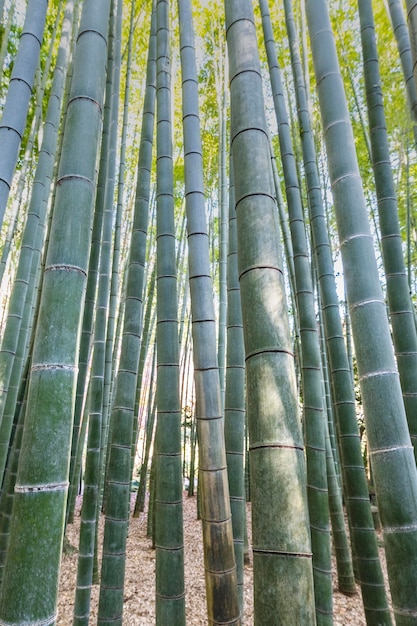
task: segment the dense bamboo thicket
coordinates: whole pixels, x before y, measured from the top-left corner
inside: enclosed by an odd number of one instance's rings
[[[135,622],[124,607],[128,528],[144,515],[155,560],[155,622],[161,626],[187,624],[183,497],[196,498],[204,557],[207,624],[244,624],[244,561],[252,559],[255,626],[330,626],[334,620],[331,553],[335,554],[339,591],[348,595],[360,590],[367,625],[417,625],[417,486],[416,457],[417,339],[416,108],[416,2],[357,0],[176,0],[0,0],[0,623],[9,626],[60,624],[57,605],[61,560],[78,501],[81,507],[77,578],[70,618],[74,625],[91,624],[91,590],[98,585],[98,624],[109,625]],[[245,500],[251,501],[251,544],[248,540]],[[385,585],[380,560],[381,545],[385,552],[389,589]],[[375,524],[382,524],[378,542]]]

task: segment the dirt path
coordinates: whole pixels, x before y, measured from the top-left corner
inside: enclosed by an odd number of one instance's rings
[[[151,547],[150,541],[146,536],[146,515],[142,513],[140,519],[131,519],[127,548],[128,557],[126,571],[124,607],[124,625],[129,626],[155,626],[154,599],[154,552]],[[196,499],[184,497],[184,508],[186,608],[187,626],[207,626],[202,543],[200,522],[196,518]],[[72,618],[77,562],[77,553],[65,554],[62,561],[57,626],[72,626]],[[359,588],[356,595],[348,597],[336,591],[336,581],[334,577],[334,626],[366,626]],[[244,624],[248,626],[253,624],[252,579],[252,565],[245,565],[245,614]],[[78,547],[79,514],[77,514],[73,525],[69,526],[68,537],[72,545]],[[98,601],[98,587],[94,586],[92,595],[90,624],[96,624]],[[100,522],[100,541],[102,541],[103,520]],[[249,519],[250,510],[248,505]]]

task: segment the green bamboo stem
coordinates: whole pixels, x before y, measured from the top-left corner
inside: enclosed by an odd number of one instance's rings
[[[117,13],[112,1],[109,31],[109,56],[106,94],[110,97],[109,134],[108,150],[105,166],[107,170],[102,239],[99,271],[96,314],[94,328],[93,349],[88,400],[88,432],[84,478],[84,490],[81,514],[77,576],[74,609],[73,626],[88,626],[90,610],[91,592],[96,551],[96,538],[99,510],[100,479],[101,471],[101,441],[103,417],[105,350],[106,330],[110,291],[111,252],[113,220],[114,177],[116,161],[117,126],[118,108],[121,46],[120,45],[122,20],[121,4],[117,4]]]
[[[157,214],[157,321],[156,330],[157,352],[157,384],[156,393],[157,415],[154,458],[155,468],[155,493],[154,508],[155,522],[156,592],[156,624],[163,626],[168,623],[185,624],[184,551],[183,530],[181,458],[181,416],[179,390],[178,302],[177,295],[177,273],[173,183],[172,134],[171,105],[170,38],[169,3],[165,0],[157,0]]]
[[[227,170],[226,166],[227,152],[227,129],[226,106],[226,95],[224,92],[221,99],[222,103],[220,109],[219,155],[220,159],[219,175],[220,180],[219,184],[220,188],[219,200],[220,210],[220,232],[219,255],[219,310],[218,314],[219,318],[218,323],[218,357],[220,384],[223,405],[224,404],[225,382],[226,344],[227,330],[226,332],[227,321],[227,266],[228,244],[228,214],[227,191]]]
[[[191,317],[188,316],[186,327],[186,332],[184,335],[184,342],[180,364],[181,377],[180,392],[180,405],[183,411],[188,402],[188,397],[190,377],[190,372],[192,359],[191,332]]]
[[[313,294],[312,275],[306,236],[301,194],[289,122],[284,97],[267,0],[259,0],[273,96],[278,127],[280,149],[288,206],[288,210],[292,242],[296,293],[297,315],[299,323],[301,346],[301,375],[303,402],[303,420],[306,451],[307,473],[307,494],[309,506],[317,625],[322,626],[333,623],[330,529],[329,507],[328,503],[324,425],[326,416],[321,381],[321,358]]]
[[[335,439],[336,434],[328,374],[328,368],[320,294],[318,293],[320,340],[324,394],[326,398],[327,416],[325,424],[326,466],[328,486],[329,504],[333,544],[336,557],[336,563],[339,591],[348,595],[356,593],[356,588],[353,561],[346,529],[342,495],[341,482],[339,471],[339,460],[338,449]]]
[[[104,141],[104,149],[108,152],[107,171],[104,189],[104,209],[103,234],[100,255],[101,265],[98,282],[98,297],[102,288],[106,292],[101,303],[97,303],[102,312],[96,314],[96,326],[99,318],[106,326],[101,329],[101,340],[104,344],[104,350],[102,367],[103,385],[101,392],[101,408],[97,397],[96,409],[101,412],[101,432],[99,440],[100,451],[98,495],[99,501],[96,514],[101,510],[104,487],[111,395],[113,376],[113,367],[112,358],[114,346],[115,318],[117,310],[119,286],[118,276],[122,263],[120,257],[122,215],[123,211],[124,166],[127,118],[127,102],[124,102],[120,154],[118,162],[117,200],[116,211],[113,208],[116,180],[119,105],[120,91],[122,22],[122,6],[117,2],[115,19],[114,42],[109,60],[108,92],[109,112],[108,141]],[[97,541],[96,541],[93,580],[98,583]],[[126,77],[125,100],[129,95],[129,72]]]
[[[205,211],[202,154],[198,97],[198,89],[191,4],[190,0],[179,0],[181,61],[183,97],[183,119],[186,199],[193,348],[193,353],[196,399],[196,414],[199,449],[199,488],[202,520],[208,620],[209,624],[242,624],[238,598],[231,515],[227,478],[223,412],[216,346],[216,331],[209,257],[209,245]]]
[[[156,268],[154,264],[151,276],[146,304],[143,326],[142,338],[140,352],[138,373],[137,386],[135,405],[135,412],[133,438],[132,453],[132,473],[133,471],[134,461],[137,448],[137,443],[140,427],[140,400],[143,390],[146,386],[144,379],[145,366],[149,351],[150,342],[154,332],[154,328],[156,320],[156,308],[154,305],[154,296],[156,281]]]
[[[28,376],[28,371],[33,345],[33,336],[39,309],[40,291],[40,286],[43,274],[40,266],[41,252],[44,234],[44,225],[43,220],[38,225],[38,230],[34,246],[27,293],[23,308],[20,331],[9,384],[9,389],[5,403],[2,424],[13,423],[19,413],[19,409],[23,396],[26,392],[26,388]]]
[[[193,497],[195,492],[195,481],[196,465],[197,443],[196,420],[196,415],[194,410],[192,417],[191,429],[190,434],[190,459],[188,477],[189,475],[189,483],[187,493],[187,497]]]
[[[309,0],[307,7],[308,22],[325,140],[341,251],[352,326],[371,462],[383,531],[388,573],[395,618],[398,625],[414,623],[417,618],[417,607],[414,594],[409,591],[416,586],[417,560],[416,540],[417,526],[417,472],[402,399],[401,389],[392,346],[385,304],[381,288],[354,145],[354,141],[326,3],[319,0]],[[407,566],[400,555],[406,555]],[[407,497],[403,490],[407,483]],[[389,613],[385,623],[390,623]]]
[[[101,148],[95,210],[94,215],[91,250],[87,280],[85,305],[83,319],[79,360],[79,371],[77,379],[77,384],[73,434],[70,469],[70,485],[67,512],[67,520],[70,524],[73,519],[76,491],[78,487],[79,476],[75,475],[77,448],[82,443],[79,439],[81,416],[87,401],[87,393],[86,382],[88,374],[88,366],[91,356],[92,336],[93,330],[99,269],[103,224],[107,189],[109,180],[114,186],[114,174],[110,174],[109,157],[110,153],[114,159],[114,146],[112,149],[110,131],[111,117],[112,84],[109,78],[106,87],[106,94],[103,119],[102,144]],[[110,192],[111,200],[113,199],[112,192]]]
[[[325,341],[325,335],[323,323],[323,316],[320,303],[319,307],[320,323],[320,338],[321,344],[322,366],[325,404],[327,409],[327,429],[329,433],[329,439],[335,468],[334,470],[338,480],[339,488],[341,485],[339,449],[337,443],[337,435],[334,416],[333,407],[331,388],[331,384],[329,378],[328,358],[327,355]],[[327,458],[327,450],[326,452],[326,460]]]
[[[351,325],[348,305],[347,300],[346,294],[345,292],[344,303],[344,314],[345,334],[346,350],[349,366],[349,370],[351,375],[352,385],[354,385],[354,374],[353,353],[352,340]]]
[[[106,455],[108,439],[108,431],[111,407],[111,395],[114,369],[113,364],[113,355],[116,327],[116,319],[120,297],[120,282],[119,278],[121,263],[122,218],[124,213],[124,201],[125,179],[129,105],[131,90],[131,76],[132,64],[135,5],[132,1],[131,8],[128,43],[127,49],[125,87],[123,101],[123,115],[117,187],[117,204],[114,228],[114,237],[109,300],[109,309],[107,321],[105,356],[103,400],[103,412],[101,446],[101,476],[100,499],[103,495],[106,463]],[[119,95],[116,88],[113,93],[114,104],[111,128],[117,131],[118,121],[116,107],[116,101]],[[117,40],[117,57],[120,53],[120,36]]]
[[[372,159],[378,204],[378,210],[381,233],[383,258],[386,277],[387,293],[393,340],[407,418],[411,439],[417,460],[417,336],[404,259],[398,214],[394,179],[390,163],[390,155],[383,103],[372,6],[367,0],[359,0],[359,9],[364,65],[365,82],[372,152]]]
[[[134,508],[133,517],[139,517],[139,513],[144,511],[145,505],[146,490],[149,460],[151,445],[153,441],[156,407],[154,387],[154,376],[156,361],[156,348],[154,345],[153,352],[151,374],[149,383],[148,392],[146,428],[145,450],[140,471],[139,484]]]
[[[360,442],[355,410],[355,401],[351,374],[345,346],[335,282],[332,256],[320,187],[313,136],[311,130],[304,82],[296,43],[296,31],[290,3],[285,1],[287,29],[291,43],[292,62],[295,78],[297,99],[303,142],[303,154],[306,172],[309,201],[310,220],[316,259],[325,332],[333,390],[336,424],[340,443],[343,486],[351,536],[352,548],[359,576],[366,616],[369,623],[378,624],[381,619],[390,623],[390,619],[377,543],[370,506],[367,481],[361,453]]]
[[[15,59],[7,94],[0,123],[0,142],[2,146],[0,157],[0,224],[2,224],[9,194],[13,175],[17,161],[19,149],[25,127],[35,72],[39,62],[40,48],[42,42],[48,4],[48,0],[29,0],[26,11],[25,20],[20,40],[18,52]]]
[[[413,63],[410,39],[404,12],[403,5],[400,0],[384,0],[388,4],[388,8],[400,58],[407,93],[408,101],[413,118],[417,120],[417,90],[413,78]]]
[[[114,287],[113,301],[120,301],[119,311],[115,310],[114,315],[117,320],[116,330],[112,321],[108,326],[106,353],[105,387],[106,391],[105,396],[105,408],[110,409],[110,402],[114,379],[114,371],[117,367],[117,356],[119,349],[120,326],[123,319],[123,302],[125,298],[125,290],[123,284],[121,288],[121,294],[116,293],[116,276],[119,272],[117,261],[120,256],[117,250],[118,243],[118,220],[123,209],[121,198],[119,194],[116,222],[115,244],[113,262],[112,291]],[[153,268],[149,287],[143,326],[137,377],[132,442],[132,475],[137,443],[140,393],[142,386],[142,380],[150,335],[152,335],[155,318],[155,310],[152,306],[155,283],[155,268]],[[141,143],[140,143],[136,197],[139,207],[141,202],[142,184],[141,170],[151,170],[151,152],[147,148],[148,142],[152,143],[155,85],[155,59],[151,59],[147,81],[152,97],[145,92],[144,112]],[[109,415],[105,411],[105,420],[103,424],[102,443],[102,502],[105,502],[105,492],[106,484],[105,479],[108,463],[107,451],[109,438],[110,422]],[[147,245],[149,258],[152,246],[149,238]],[[134,25],[134,6],[132,6],[132,12],[131,29]],[[148,262],[145,269],[146,277],[149,267]],[[112,310],[112,300],[111,298],[110,315]],[[147,153],[147,160],[142,158]]]
[[[111,412],[113,400],[113,394],[116,375],[119,367],[119,358],[122,340],[122,333],[124,322],[124,313],[127,287],[128,263],[123,265],[122,273],[123,277],[119,297],[117,312],[117,321],[111,359],[111,374],[110,389],[106,392],[110,394],[108,400],[112,401],[109,407],[109,412],[103,424],[101,446],[101,453],[102,457],[101,464],[102,471],[100,496],[101,504],[100,508],[104,514],[105,511],[107,480],[106,478],[108,469],[109,457],[108,453],[109,447],[109,443],[112,437],[112,430],[113,424],[111,418]],[[130,237],[126,233],[125,244],[129,249]],[[106,396],[104,402],[108,401]],[[109,365],[106,360],[106,365]]]
[[[152,548],[155,548],[154,534],[155,522],[155,471],[154,456],[152,456],[149,483],[149,498],[147,520],[147,537],[152,538]]]
[[[7,623],[42,623],[46,625],[55,623],[60,558],[63,537],[74,394],[79,336],[80,313],[83,303],[90,242],[90,229],[85,226],[91,223],[96,165],[107,53],[108,3],[100,1],[100,12],[96,0],[85,0],[77,44],[63,151],[60,163],[52,224],[29,382],[27,411],[15,491],[12,524],[0,598],[0,620]],[[39,570],[40,560],[44,566]]]
[[[108,468],[105,512],[105,521],[98,615],[98,624],[121,624],[123,612],[123,595],[126,554],[126,542],[129,519],[131,476],[131,452],[136,388],[142,324],[143,281],[145,264],[150,192],[150,171],[144,168],[140,172],[140,194],[137,194],[128,269],[124,317],[119,366],[115,381],[114,401],[111,416]],[[149,59],[154,59],[155,32],[153,24],[150,36]],[[147,117],[152,138],[154,116],[151,112]]]
[[[244,459],[245,435],[245,360],[243,329],[237,255],[236,218],[234,196],[233,173],[231,170],[229,196],[230,200],[229,215],[229,238],[227,266],[227,336],[225,402],[224,407],[225,431],[225,442],[233,533],[234,549],[237,573],[238,594],[241,611],[243,615],[244,581],[244,531],[246,523],[245,512]]]
[[[238,4],[225,1],[227,38],[229,55],[231,102],[231,139],[235,182],[239,269],[246,359],[252,510],[254,593],[255,623],[282,624],[306,623],[315,624],[314,596],[310,536],[306,490],[306,474],[302,436],[298,413],[295,375],[280,253],[278,249],[279,233],[274,195],[268,134],[266,124],[256,36],[251,3],[245,0]]]
[[[22,237],[22,245],[13,289],[10,300],[8,316],[3,335],[0,356],[0,369],[2,373],[0,385],[2,391],[0,397],[0,484],[3,476],[18,388],[16,381],[20,379],[23,363],[21,359],[19,363],[14,364],[19,342],[23,342],[26,349],[26,340],[20,334],[22,328],[23,310],[28,293],[32,263],[39,264],[39,255],[35,250],[40,250],[43,241],[45,218],[57,144],[59,119],[69,58],[69,40],[71,33],[74,1],[69,0],[66,6],[58,54],[45,121],[43,138],[33,184],[27,219]],[[8,397],[10,379],[12,386]]]
[[[8,459],[0,497],[0,586],[3,579],[4,566],[7,554],[12,516],[14,497],[14,488],[16,481],[22,438],[26,406],[27,390],[27,385],[24,385],[24,394],[16,411],[16,419],[14,424],[15,432],[12,438],[11,450]],[[27,372],[25,372],[24,379],[27,380]]]
[[[332,528],[333,540],[336,556],[336,561],[338,585],[338,589],[343,593],[349,595],[356,594],[356,588],[352,562],[352,558],[345,524],[341,490],[339,485],[337,476],[335,472],[335,464],[328,434],[328,429],[326,425],[326,459],[329,499],[329,505]]]

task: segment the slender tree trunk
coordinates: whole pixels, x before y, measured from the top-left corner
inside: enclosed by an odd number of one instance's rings
[[[121,259],[122,219],[125,207],[124,202],[125,170],[127,133],[132,59],[134,12],[135,5],[132,1],[131,9],[128,48],[123,106],[123,118],[117,188],[117,205],[114,225],[113,248],[110,283],[109,308],[107,320],[103,390],[103,411],[100,458],[100,468],[101,474],[100,481],[99,510],[101,510],[103,502],[109,426],[111,407],[111,397],[113,381],[114,367],[113,359],[115,340],[116,318],[121,300],[119,275],[125,265]],[[117,141],[118,111],[116,100],[119,95],[120,75],[120,66],[116,75],[117,88],[113,89],[112,119],[110,124],[111,134],[115,136],[111,142],[116,150],[116,144],[112,141]],[[118,32],[116,43],[116,58],[118,67],[121,63],[120,54],[120,35]],[[107,192],[106,204],[110,204],[113,200],[113,196]],[[122,2],[120,11],[124,7]]]
[[[173,177],[171,103],[170,38],[169,2],[165,0],[157,0],[157,325],[156,329],[157,343],[157,417],[154,460],[155,464],[155,537],[156,559],[156,624],[163,626],[168,623],[185,624],[184,554],[183,535],[181,444],[181,416],[179,392],[179,361],[177,280]]]
[[[227,338],[225,403],[224,407],[225,417],[225,441],[233,532],[235,558],[236,562],[238,591],[240,606],[243,612],[244,586],[244,531],[246,523],[245,508],[244,462],[245,434],[245,356],[240,292],[237,257],[237,246],[235,201],[233,179],[233,174],[231,170],[229,196],[230,201],[229,214],[229,249],[227,265]]]
[[[0,526],[0,584],[2,583],[5,563],[9,544],[10,528],[12,517],[14,497],[14,489],[16,481],[23,432],[26,406],[26,395],[19,408],[16,422],[16,431],[6,467],[6,471],[2,487],[0,499],[0,509],[1,513]],[[25,394],[28,388],[25,387]]]
[[[370,455],[384,538],[393,607],[397,625],[410,624],[417,620],[417,605],[415,595],[417,568],[417,471],[410,439],[389,329],[385,302],[382,294],[355,151],[354,142],[327,6],[323,0],[309,0],[307,7],[308,22],[333,194],[347,292],[361,389]],[[407,495],[403,492],[407,484]]]
[[[9,38],[10,32],[12,26],[16,5],[16,0],[12,0],[9,8],[7,20],[3,30],[2,37],[0,52],[0,83],[2,82],[3,76],[3,70],[5,58],[6,57]],[[0,5],[0,22],[2,22],[2,13],[4,0],[1,0]]]
[[[64,517],[68,480],[68,471],[80,319],[83,303],[90,242],[90,230],[95,182],[95,166],[97,157],[107,55],[107,34],[110,3],[100,0],[100,11],[96,0],[85,0],[74,62],[74,70],[54,207],[54,212],[33,353],[28,395],[28,405],[17,479],[9,548],[6,561],[0,600],[0,619],[6,623],[41,623],[47,625],[55,623],[59,568],[64,526]]]
[[[358,0],[364,64],[364,69],[373,165],[377,197],[383,256],[393,340],[410,435],[414,448],[414,453],[417,460],[417,335],[411,299],[409,293],[407,277],[402,246],[394,179],[390,163],[389,145],[382,96],[372,5],[368,0]]]
[[[2,479],[5,464],[17,395],[17,381],[20,377],[23,366],[22,359],[17,369],[13,370],[22,325],[23,311],[29,287],[33,259],[39,266],[40,254],[36,255],[36,249],[40,251],[44,237],[44,229],[48,198],[52,179],[54,160],[57,145],[59,118],[69,57],[69,40],[71,33],[74,1],[68,0],[62,27],[62,33],[46,117],[42,143],[34,180],[27,218],[22,238],[22,244],[16,276],[9,306],[8,317],[4,331],[0,355],[1,386],[0,405],[0,484]],[[14,381],[10,394],[6,413],[7,418],[3,420],[12,372]]]
[[[227,174],[226,170],[227,150],[227,138],[226,95],[224,91],[220,98],[222,104],[219,108],[220,118],[220,148],[219,152],[220,164],[219,172],[220,178],[220,231],[219,254],[219,316],[218,339],[218,354],[219,372],[222,401],[224,406],[225,380],[226,344],[227,333],[226,329],[227,311],[227,266],[228,244],[228,215],[227,192]]]
[[[191,5],[190,0],[179,0],[182,80],[183,90],[183,116],[186,202],[189,255],[189,269],[193,346],[194,370],[196,389],[196,412],[199,447],[199,462],[201,497],[201,515],[202,519],[208,619],[210,624],[241,624],[236,575],[224,439],[224,424],[216,346],[216,334],[214,308],[210,270],[208,237],[205,214],[202,154],[198,99],[198,89]]]
[[[14,171],[16,166],[20,144],[23,136],[35,73],[39,61],[40,49],[42,41],[48,4],[48,0],[29,0],[26,11],[25,21],[17,55],[14,64],[12,74],[0,124],[0,143],[2,147],[0,155],[0,225],[2,224],[9,194]]]
[[[231,139],[235,182],[239,269],[246,357],[252,507],[255,624],[274,624],[315,623],[314,597],[310,537],[306,491],[306,474],[303,445],[298,413],[294,366],[284,289],[281,257],[278,247],[279,237],[270,158],[269,141],[266,124],[256,37],[251,2],[243,0],[239,4],[226,0],[225,5],[230,74],[231,104]]]
[[[307,472],[307,492],[309,509],[316,610],[316,618],[318,626],[332,623],[332,583],[329,506],[328,501],[324,426],[325,415],[321,381],[321,358],[313,293],[312,276],[305,227],[300,187],[298,181],[296,162],[285,103],[267,0],[259,0],[262,16],[265,44],[268,60],[272,90],[278,127],[280,150],[284,176],[292,242],[296,289],[297,315],[300,330],[301,348],[301,374],[303,405],[303,421],[305,437]]]
[[[153,441],[156,406],[154,388],[154,373],[156,357],[156,346],[154,346],[153,353],[151,375],[149,384],[147,408],[146,427],[145,452],[142,461],[142,465],[140,471],[139,485],[134,510],[133,517],[139,517],[139,512],[144,512],[149,461],[150,451],[151,445]]]
[[[189,475],[189,484],[187,493],[188,497],[194,496],[195,486],[195,476],[197,443],[196,422],[196,416],[194,410],[192,417],[191,427],[190,432],[190,452]]]
[[[156,317],[156,308],[154,305],[154,298],[156,278],[156,265],[152,268],[151,278],[148,287],[147,299],[143,325],[142,339],[141,343],[138,374],[136,398],[135,406],[134,439],[132,447],[132,469],[133,467],[134,457],[136,453],[137,443],[139,432],[141,412],[140,409],[140,399],[143,392],[144,384],[143,376],[147,357],[149,352],[149,347],[153,334]]]
[[[141,193],[137,195],[128,270],[125,310],[119,367],[116,378],[110,429],[111,436],[107,477],[106,509],[98,616],[98,624],[121,624],[123,612],[123,596],[126,553],[126,542],[129,518],[131,475],[131,452],[136,388],[142,323],[143,284],[146,254],[146,241],[148,225],[150,186],[150,171],[143,169],[141,173],[140,185]],[[154,25],[151,25],[149,55],[154,58],[155,48],[155,36]]]
[[[377,543],[370,506],[367,481],[363,464],[355,407],[352,377],[345,348],[334,274],[332,255],[325,218],[318,174],[313,136],[311,131],[305,89],[296,42],[296,32],[291,4],[286,0],[285,5],[287,28],[291,45],[292,60],[295,77],[297,101],[302,133],[302,143],[309,201],[310,221],[318,273],[326,340],[328,349],[334,397],[335,414],[340,441],[342,467],[343,485],[351,535],[352,546],[359,575],[366,617],[370,624],[378,624],[380,619],[386,619],[389,624],[390,619]]]
[[[106,92],[109,99],[109,148],[106,160],[107,169],[102,241],[99,271],[97,302],[94,331],[93,355],[88,400],[88,435],[86,455],[83,501],[82,505],[77,576],[73,626],[88,626],[89,619],[91,591],[94,570],[97,566],[97,548],[96,543],[99,508],[101,465],[101,442],[103,417],[104,380],[105,358],[105,343],[109,300],[113,215],[114,183],[117,136],[117,124],[110,121],[117,120],[118,110],[121,44],[121,3],[116,4],[113,0],[112,5],[110,23],[108,75]]]
[[[394,33],[396,40],[401,62],[407,93],[410,110],[415,121],[417,118],[417,90],[413,78],[413,64],[412,53],[410,45],[410,39],[404,14],[403,3],[399,0],[385,0],[387,3]]]
[[[405,4],[406,6],[408,27],[410,42],[412,61],[412,69],[414,81],[414,85],[417,91],[417,4],[416,0],[406,0]],[[416,120],[416,112],[413,108],[414,117]]]

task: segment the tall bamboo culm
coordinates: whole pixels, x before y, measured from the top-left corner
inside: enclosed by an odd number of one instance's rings
[[[389,621],[389,612],[378,548],[369,499],[367,479],[363,462],[355,406],[355,399],[349,359],[345,344],[335,280],[333,261],[317,164],[314,140],[310,123],[306,91],[292,7],[290,0],[284,0],[285,16],[290,46],[302,142],[303,156],[306,176],[310,222],[319,284],[322,314],[332,385],[336,424],[341,454],[343,491],[347,510],[352,548],[368,624],[378,623],[382,615]],[[354,588],[350,578],[341,580],[344,592],[351,592]]]
[[[67,119],[58,174],[53,216],[30,374],[27,411],[15,491],[15,500],[9,545],[0,600],[0,620],[6,623],[41,623],[46,626],[55,624],[59,569],[64,526],[64,518],[68,481],[68,469],[80,323],[90,245],[92,213],[95,188],[95,173],[106,71],[109,1],[85,0],[75,54],[73,77],[67,108]],[[44,565],[40,572],[39,561]]]
[[[331,183],[355,348],[367,432],[369,451],[384,538],[385,552],[393,606],[397,626],[413,624],[417,621],[417,604],[414,592],[417,582],[417,471],[405,413],[400,384],[380,282],[358,166],[354,140],[327,5],[324,0],[308,0],[306,6],[309,30]]]
[[[181,417],[179,387],[179,356],[177,283],[174,188],[172,148],[170,32],[169,1],[157,0],[157,194],[157,239],[157,323],[156,330],[157,352],[157,382],[156,393],[157,415],[154,458],[155,468],[155,510],[156,604],[156,624],[162,626],[166,624],[185,624],[184,554],[183,531],[181,439]]]
[[[74,611],[73,626],[87,626],[89,621],[91,589],[97,575],[98,529],[101,464],[101,440],[103,425],[104,375],[105,361],[105,342],[110,290],[110,279],[115,161],[117,138],[117,125],[110,122],[117,118],[118,110],[120,63],[121,20],[121,4],[117,4],[112,0],[109,33],[109,58],[107,76],[106,96],[108,100],[109,113],[106,130],[110,136],[107,155],[102,161],[107,173],[103,208],[104,212],[95,321],[93,350],[87,407],[88,419],[88,432],[84,479],[84,489],[81,514],[77,576]]]
[[[128,267],[124,315],[119,366],[115,379],[113,408],[111,414],[112,425],[110,429],[104,533],[98,616],[98,624],[121,624],[123,619],[123,598],[126,552],[126,543],[130,509],[131,452],[137,377],[142,326],[143,294],[149,209],[150,187],[150,168],[138,166],[139,175]],[[155,10],[152,14],[148,62],[155,59]],[[150,140],[148,148],[152,146],[154,117],[152,107],[148,119],[146,144]]]
[[[399,373],[408,425],[416,459],[417,459],[417,334],[404,259],[397,204],[394,176],[391,168],[389,143],[383,101],[372,4],[369,0],[360,0],[358,4],[360,20],[366,94],[370,132],[372,159],[377,197],[382,249],[386,280],[387,295],[396,359]]]
[[[26,351],[27,334],[22,327],[22,321],[26,298],[34,291],[34,285],[30,283],[32,263],[37,268],[40,262],[40,253],[44,237],[45,223],[50,188],[53,175],[53,168],[57,145],[59,120],[64,92],[65,79],[68,67],[70,47],[69,42],[71,34],[74,0],[67,0],[62,26],[61,37],[48,106],[46,113],[42,142],[35,174],[25,227],[22,236],[22,245],[14,284],[8,308],[8,316],[2,339],[0,355],[1,386],[0,399],[0,484],[3,476],[18,391],[18,385],[23,367],[22,359],[17,358],[19,343],[23,342]],[[12,383],[9,388],[10,379]]]
[[[305,226],[300,186],[289,121],[286,108],[270,15],[267,0],[259,0],[273,97],[278,129],[280,151],[284,177],[292,244],[295,279],[297,311],[301,344],[301,382],[302,386],[304,438],[306,449],[307,481],[307,493],[309,509],[316,611],[317,626],[331,625],[333,620],[332,584],[329,505],[328,500],[324,425],[325,415],[324,396],[322,392],[321,358],[313,293],[312,276]]]
[[[25,20],[17,54],[15,60],[0,124],[0,143],[2,147],[0,158],[0,226],[2,224],[13,177],[18,157],[18,153],[25,128],[29,103],[31,97],[36,68],[39,62],[40,52],[43,36],[48,5],[48,0],[29,0],[26,10]]]
[[[196,415],[199,446],[199,484],[205,565],[208,620],[211,625],[229,624],[240,625],[241,621],[237,590],[237,585],[224,439],[224,425],[222,400],[216,349],[216,332],[212,283],[210,274],[209,247],[205,211],[202,154],[193,25],[190,0],[179,0],[182,81],[186,208],[189,255],[189,273],[196,400]]]
[[[244,541],[246,520],[245,483],[244,469],[245,459],[244,451],[245,447],[245,358],[243,329],[237,255],[236,215],[232,166],[230,172],[229,201],[229,229],[227,267],[227,329],[226,370],[224,416],[225,422],[225,440],[233,534],[239,601],[243,611],[244,589]]]
[[[284,287],[281,255],[278,248],[279,232],[270,156],[269,139],[266,123],[256,34],[251,2],[247,0],[238,3],[225,0],[226,22],[230,75],[231,107],[231,142],[235,183],[239,274],[241,291],[247,379],[247,406],[250,444],[250,472],[252,503],[254,595],[255,624],[278,624],[292,626],[296,623],[316,624],[308,510],[306,492],[306,474],[303,443],[298,409],[294,364]]]

